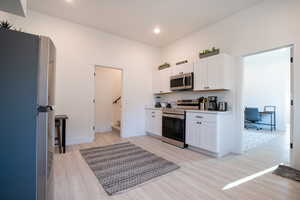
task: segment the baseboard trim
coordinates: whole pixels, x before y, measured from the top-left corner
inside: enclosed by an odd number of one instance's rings
[[[187,149],[203,154],[208,156],[217,158],[221,157],[221,155],[217,153],[212,152],[202,149],[200,149],[200,148],[189,145],[188,144],[188,148]]]
[[[112,127],[110,126],[108,127],[103,127],[105,128],[101,127],[103,128],[97,128],[96,126],[95,132],[100,133],[111,132],[112,131]]]
[[[126,135],[126,134],[123,130],[122,128],[121,134],[122,132],[121,137],[124,138],[128,138],[135,137],[144,136],[147,134],[144,132],[138,132],[134,134],[128,135]]]
[[[88,137],[89,136],[85,137],[67,138],[66,141],[66,145],[73,145],[87,143],[92,143],[94,140],[94,136]]]
[[[162,138],[162,136],[160,136],[153,134],[149,132],[146,132],[146,135],[149,136],[150,136],[157,139],[161,140]]]

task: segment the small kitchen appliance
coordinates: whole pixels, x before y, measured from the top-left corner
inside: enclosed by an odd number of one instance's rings
[[[218,110],[217,97],[218,96],[209,96],[208,99],[208,110],[213,111],[217,111]]]
[[[170,89],[173,91],[188,90],[192,90],[194,86],[194,80],[193,82],[194,76],[194,74],[192,73],[186,73],[188,74],[183,74],[172,76],[170,78]]]
[[[161,108],[162,106],[160,102],[156,102],[155,104],[155,108]]]
[[[223,111],[223,112],[227,111],[228,104],[226,103],[228,102],[219,102],[218,105],[218,111]]]

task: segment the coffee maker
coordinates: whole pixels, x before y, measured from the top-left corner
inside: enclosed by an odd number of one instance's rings
[[[208,110],[213,111],[217,111],[218,109],[217,100],[217,96],[209,96],[208,99]]]

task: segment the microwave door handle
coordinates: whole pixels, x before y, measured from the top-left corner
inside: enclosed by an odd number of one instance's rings
[[[185,81],[186,83],[186,76],[184,74],[183,81],[183,85],[184,89],[186,86]]]

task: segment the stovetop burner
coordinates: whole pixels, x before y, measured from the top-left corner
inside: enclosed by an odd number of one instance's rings
[[[184,115],[185,111],[188,110],[198,110],[199,108],[199,99],[193,99],[191,100],[179,100],[176,102],[176,106],[173,108],[163,108],[163,113],[167,114],[171,114]]]

